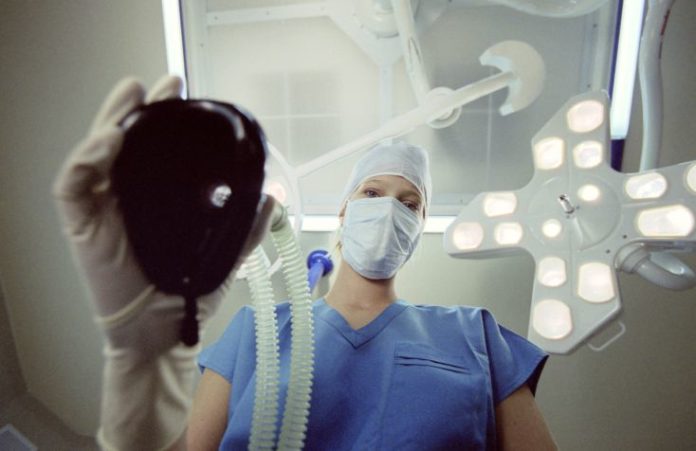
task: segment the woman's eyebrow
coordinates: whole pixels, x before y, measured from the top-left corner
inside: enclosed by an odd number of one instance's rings
[[[422,197],[419,192],[411,190],[406,190],[404,193],[404,197],[413,197],[419,201],[417,202],[423,202]]]
[[[360,190],[368,189],[375,189],[380,191],[384,190],[384,184],[377,180],[368,180],[370,181],[363,182],[359,187]]]

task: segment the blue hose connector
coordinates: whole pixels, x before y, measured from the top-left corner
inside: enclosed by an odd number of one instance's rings
[[[322,277],[330,273],[333,269],[333,264],[330,258],[328,250],[315,250],[309,254],[307,259],[308,275],[308,279],[310,292],[313,292],[314,289],[319,280]]]

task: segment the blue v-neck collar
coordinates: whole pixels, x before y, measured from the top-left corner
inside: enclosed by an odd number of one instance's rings
[[[324,297],[316,301],[317,308],[315,311],[315,315],[334,327],[354,348],[358,348],[369,341],[376,336],[397,316],[405,309],[408,304],[404,301],[398,300],[391,304],[369,323],[363,327],[356,330],[352,328],[349,324],[339,312],[325,302]]]

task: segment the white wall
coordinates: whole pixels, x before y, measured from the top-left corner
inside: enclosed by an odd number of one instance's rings
[[[0,368],[2,368],[2,376],[0,379],[0,407],[6,405],[13,399],[26,391],[23,378],[20,369],[15,344],[5,303],[2,287],[0,284]]]
[[[29,390],[79,433],[93,433],[98,413],[101,338],[91,319],[91,309],[62,238],[49,193],[53,177],[66,152],[81,138],[106,91],[122,76],[133,73],[150,85],[166,69],[159,0],[38,0],[27,2],[0,0],[0,230],[0,274],[22,369]],[[696,305],[694,291],[674,293],[651,286],[633,275],[621,279],[627,335],[600,355],[584,347],[569,357],[552,357],[542,377],[537,398],[562,450],[670,449],[696,449],[696,360],[692,351],[696,336]],[[442,253],[440,236],[428,235],[414,261],[405,268],[398,281],[400,295],[411,301],[444,304],[464,303],[488,306],[502,323],[524,335],[526,330],[533,269],[531,260],[525,257],[480,261],[453,260]],[[696,71],[695,35],[696,1],[678,0],[671,17],[664,49],[665,109],[665,149],[661,163],[671,164],[696,158],[692,126],[696,108],[691,77]],[[246,300],[246,288],[240,283],[233,290],[234,301],[225,305],[210,327],[206,339],[210,342],[224,327],[230,315]],[[641,129],[634,120],[626,150],[626,170],[636,170]],[[306,250],[329,244],[330,234],[306,234],[301,238]]]
[[[101,367],[101,338],[92,321],[92,313],[62,237],[50,194],[51,181],[65,155],[82,137],[105,94],[123,75],[136,75],[149,85],[166,70],[160,0],[51,0],[21,1],[3,0],[0,4],[0,168],[0,272],[18,353],[28,390],[79,433],[93,433],[96,425]]]

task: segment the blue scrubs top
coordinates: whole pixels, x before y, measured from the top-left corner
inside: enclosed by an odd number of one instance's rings
[[[460,306],[452,307],[413,305],[403,301],[393,303],[365,327],[354,330],[337,311],[320,299],[313,304],[315,333],[315,364],[310,413],[305,450],[409,450],[496,449],[495,406],[525,383],[534,391],[547,355],[525,339],[497,324],[492,315],[484,309]],[[247,449],[251,426],[255,387],[255,341],[253,308],[246,306],[237,313],[220,339],[201,353],[199,364],[219,374],[232,384],[232,389],[228,412],[228,423],[220,448],[224,450]],[[282,413],[289,374],[290,338],[290,311],[288,302],[277,305],[281,367],[281,385],[279,409]]]

